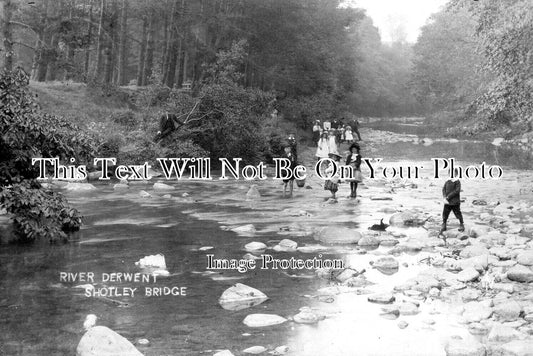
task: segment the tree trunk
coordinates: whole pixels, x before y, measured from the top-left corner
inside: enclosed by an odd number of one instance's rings
[[[3,11],[4,15],[2,33],[4,38],[4,42],[3,40],[5,54],[3,54],[4,60],[4,68],[9,71],[12,70],[13,64],[13,41],[12,24],[11,22],[14,8],[14,4],[12,0],[3,0]]]
[[[128,51],[127,42],[127,29],[128,7],[128,0],[122,0],[121,19],[121,30],[119,51],[117,83],[120,85],[126,85],[127,83],[126,69],[127,65],[127,49]]]
[[[117,46],[118,12],[117,1],[113,0],[112,10],[112,14],[109,25],[109,36],[106,47],[104,51],[104,82],[108,84],[111,83],[114,77],[114,72],[116,57],[117,50]]]
[[[147,44],[145,56],[144,71],[142,86],[147,85],[150,78],[152,74],[153,66],[154,49],[155,31],[155,14],[153,10],[151,12],[149,26]]]
[[[106,4],[105,0],[101,0],[100,7],[101,7],[100,12],[100,17],[98,30],[97,47],[97,61],[96,63],[94,77],[98,79],[100,77],[100,73],[102,73],[103,62],[103,58],[104,40],[104,13]]]
[[[69,80],[72,79],[73,75],[73,70],[75,65],[74,62],[74,54],[75,52],[73,44],[70,40],[67,44],[66,59],[66,66],[64,69],[63,78],[61,79],[65,80]],[[69,4],[69,21],[72,21],[73,15],[73,10],[75,6],[75,0],[71,0]]]
[[[52,35],[52,38],[50,42],[50,48],[53,50],[48,51],[47,60],[47,65],[45,81],[52,81],[56,80],[57,72],[57,61],[58,57],[56,51],[58,47],[58,38],[56,35]]]
[[[182,74],[181,68],[183,53],[182,47],[183,41],[184,40],[180,39],[179,42],[177,54],[176,66],[175,73],[175,83],[174,83],[177,88],[180,88],[182,83],[181,72]]]
[[[162,39],[163,47],[163,51],[161,57],[160,68],[162,73],[160,74],[163,74],[165,66],[167,53],[167,47],[169,28],[168,30],[169,24],[169,20],[168,15],[165,11],[164,17],[163,34],[163,41]],[[165,3],[168,5],[167,1]]]
[[[166,43],[165,48],[165,56],[162,69],[163,75],[162,84],[167,84],[169,81],[169,75],[171,71],[170,69],[172,58],[175,58],[175,51],[176,31],[177,31],[175,23],[176,13],[176,6],[178,0],[173,0],[169,24],[169,32]]]
[[[87,48],[85,51],[84,72],[84,81],[87,82],[89,78],[90,53],[90,45],[92,41],[93,21],[94,21],[93,14],[93,9],[92,0],[90,0],[89,15],[88,33],[87,34],[88,39]]]
[[[147,33],[148,21],[147,16],[143,16],[142,32],[142,36],[140,49],[139,58],[137,77],[137,86],[142,86],[144,81],[143,79],[144,75],[145,57],[147,37]]]

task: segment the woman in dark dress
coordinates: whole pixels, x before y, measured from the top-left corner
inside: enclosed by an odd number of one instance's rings
[[[358,183],[362,182],[362,176],[360,168],[361,164],[360,146],[356,143],[353,143],[349,149],[350,152],[346,158],[346,165],[352,167],[353,173],[353,177],[347,180],[350,184],[351,193],[350,198],[357,198],[357,191]]]

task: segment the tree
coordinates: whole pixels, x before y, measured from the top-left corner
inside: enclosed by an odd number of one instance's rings
[[[531,54],[533,33],[533,3],[528,0],[511,0],[504,2],[493,0],[472,3],[464,0],[452,0],[449,6],[449,11],[457,12],[466,9],[477,22],[476,34],[484,59],[482,69],[493,74],[484,86],[482,92],[472,104],[471,110],[485,125],[504,124],[516,125],[519,132],[526,128],[533,129],[533,58]]]
[[[12,0],[2,0],[2,7],[4,15],[2,21],[2,30],[4,50],[5,54],[3,54],[4,60],[4,68],[7,70],[12,70],[13,64],[13,46],[12,19],[13,15],[14,5]]]
[[[462,110],[472,102],[478,94],[485,77],[479,70],[483,57],[477,50],[477,42],[475,36],[476,20],[466,11],[462,10],[453,13],[445,11],[434,14],[426,25],[422,29],[418,41],[414,47],[415,58],[412,78],[414,93],[427,112],[433,112],[441,110]]]

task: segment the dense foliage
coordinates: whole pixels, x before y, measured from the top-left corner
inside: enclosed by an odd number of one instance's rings
[[[0,101],[2,109],[0,111],[0,154],[2,158],[0,162],[0,185],[2,189],[0,196],[0,203],[13,217],[17,233],[23,239],[32,240],[38,238],[46,238],[54,241],[67,236],[62,232],[78,228],[81,222],[79,213],[67,205],[65,200],[59,193],[41,189],[41,185],[35,179],[38,175],[37,167],[32,165],[32,157],[59,157],[63,163],[68,159],[75,158],[77,163],[82,163],[93,154],[93,145],[90,137],[80,132],[78,128],[64,119],[40,112],[27,87],[29,78],[23,70],[17,69],[13,72],[4,70],[0,75]]]
[[[218,61],[221,51],[230,52],[232,43],[247,43],[243,60],[234,71],[239,77],[231,79],[243,87],[275,92],[279,102],[277,107],[291,109],[281,113],[304,129],[314,119],[330,118],[348,110],[360,115],[388,115],[413,113],[416,109],[407,89],[410,58],[410,45],[390,46],[382,44],[378,31],[363,10],[344,6],[340,0],[252,0],[242,1],[224,0],[204,1],[164,0],[158,1],[136,0],[80,0],[73,2],[42,0],[33,1],[31,6],[20,0],[10,0],[13,25],[7,30],[15,39],[15,62],[31,71],[32,79],[38,81],[65,80],[84,81],[99,89],[109,84],[165,87],[150,105],[162,103],[173,87],[178,88],[189,82],[196,91],[211,76],[210,67]],[[334,109],[326,113],[316,105],[309,107],[318,97],[326,108]]]
[[[451,0],[446,8],[433,16],[431,21],[424,27],[415,49],[416,58],[413,79],[415,92],[429,113],[455,109],[457,118],[470,121],[472,128],[470,132],[505,127],[512,133],[520,133],[533,130],[533,57],[531,53],[533,37],[533,2],[526,0],[511,0],[503,2],[498,0],[473,1],[465,0]]]

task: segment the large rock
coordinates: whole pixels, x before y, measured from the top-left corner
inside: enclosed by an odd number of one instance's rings
[[[302,308],[302,310],[297,314],[293,317],[294,322],[301,324],[313,324],[323,319],[323,318],[315,313],[309,308]]]
[[[262,251],[267,249],[267,245],[261,242],[254,242],[256,241],[248,243],[244,246],[245,250],[251,252]]]
[[[477,270],[478,272],[482,272],[486,270],[488,267],[488,255],[480,255],[482,256],[477,256],[457,261],[457,265],[460,269],[464,270],[469,268],[473,268]]]
[[[260,304],[269,299],[265,294],[260,291],[256,289],[240,283],[238,283],[233,286],[225,290],[219,299],[219,303],[221,307],[227,310],[234,310],[232,311],[240,310],[255,306]]]
[[[417,212],[408,210],[402,212],[396,213],[391,216],[389,220],[389,224],[393,226],[404,226],[406,222],[415,220],[419,217],[418,216]]]
[[[495,315],[497,315],[501,321],[508,322],[517,320],[519,317],[522,309],[519,303],[513,300],[495,305],[493,309]]]
[[[486,356],[486,350],[484,345],[475,340],[452,339],[445,345],[446,356]]]
[[[475,322],[479,322],[490,318],[493,312],[492,308],[484,302],[477,302],[473,301],[465,304],[464,308],[463,317],[467,323]]]
[[[475,245],[467,246],[461,251],[460,256],[460,257],[465,258],[469,258],[478,256],[489,255],[490,253],[488,249],[485,246],[477,244]]]
[[[492,342],[506,342],[514,340],[520,338],[520,333],[512,327],[500,324],[494,324],[491,329],[488,336],[488,340]]]
[[[393,302],[394,302],[395,298],[391,293],[381,293],[383,294],[378,294],[372,295],[368,297],[368,301],[373,303],[384,304],[389,304]]]
[[[373,267],[386,274],[388,274],[388,272],[393,272],[397,271],[399,267],[399,263],[398,262],[395,258],[388,256],[386,257],[382,257],[378,259],[378,260],[374,262]]]
[[[399,305],[399,311],[400,315],[415,315],[419,313],[419,310],[417,305],[413,303],[409,302],[403,302],[403,303]]]
[[[281,324],[288,320],[278,315],[272,314],[251,314],[246,316],[242,323],[250,327],[263,327]]]
[[[533,266],[533,250],[527,250],[525,251],[524,251],[519,254],[518,255],[516,259],[519,264],[527,266]]]
[[[251,235],[255,234],[256,230],[255,226],[252,224],[246,224],[248,225],[244,225],[233,228],[231,230],[241,235]]]
[[[492,349],[492,356],[533,356],[533,339],[526,339],[524,340],[514,340],[510,342],[506,343],[502,345],[496,346]]]
[[[337,227],[327,227],[319,231],[318,236],[318,240],[324,243],[333,244],[357,244],[362,236],[360,232],[349,228]]]
[[[472,267],[468,267],[457,274],[457,280],[461,282],[471,282],[478,279],[480,275],[478,271],[474,268]]]
[[[267,348],[263,346],[252,346],[242,351],[243,353],[252,354],[259,354],[263,353],[267,351]]]
[[[369,247],[375,247],[379,246],[380,242],[381,241],[377,238],[373,236],[369,235],[365,236],[364,236],[358,241],[358,245],[360,246]]]
[[[175,190],[175,187],[167,184],[156,182],[158,183],[154,183],[153,188],[155,190],[165,190],[163,191],[170,190]]]
[[[496,247],[491,247],[489,251],[493,255],[497,257],[501,260],[510,260],[512,257],[512,250],[507,247],[499,246],[494,246]]]
[[[471,237],[476,238],[488,233],[490,231],[490,227],[486,226],[476,225],[469,227],[468,231],[468,235]]]
[[[525,266],[521,265],[515,265],[515,266],[508,270],[507,273],[507,278],[513,281],[520,282],[533,282],[533,271],[529,268]]]
[[[234,354],[229,350],[222,350],[217,352],[212,356],[234,356]]]
[[[93,326],[84,334],[79,343],[76,350],[76,356],[143,356],[143,354],[137,350],[131,342],[114,331],[104,326]]]
[[[292,252],[297,250],[298,245],[295,241],[288,239],[282,239],[273,249],[276,251]]]
[[[147,256],[134,263],[140,268],[153,268],[165,270],[167,269],[164,255],[160,254],[156,254],[158,255],[151,255]]]
[[[65,190],[72,191],[80,191],[80,192],[96,190],[95,186],[89,183],[67,182],[69,183],[65,186]]]

